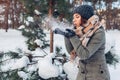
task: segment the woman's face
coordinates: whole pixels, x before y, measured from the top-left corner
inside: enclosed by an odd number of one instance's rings
[[[81,17],[78,13],[74,13],[76,14],[73,14],[73,24],[76,28],[80,27],[81,23]]]

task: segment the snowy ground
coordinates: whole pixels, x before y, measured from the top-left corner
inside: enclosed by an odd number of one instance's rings
[[[9,29],[8,32],[5,32],[5,30],[0,30],[0,51],[5,51],[5,52],[10,50],[12,51],[16,51],[17,48],[20,48],[24,50],[27,50],[27,46],[25,44],[26,38],[20,35],[22,34],[18,31]],[[106,36],[107,42],[107,47],[106,51],[110,49],[110,46],[114,46],[115,47],[114,51],[115,49],[115,54],[119,55],[120,57],[120,35],[119,37],[120,31],[116,30],[113,31],[112,29],[111,31],[107,31],[106,35],[107,37]],[[117,67],[111,66],[109,66],[110,76],[111,74],[111,80],[119,80],[120,67],[120,63],[115,66]],[[67,52],[66,51],[64,44],[63,36],[59,35],[54,35],[54,46],[62,46],[63,52]],[[47,39],[49,39],[49,35],[48,33]]]
[[[1,29],[0,32],[0,51],[5,51],[5,52],[10,50],[13,51],[17,51],[15,50],[19,48],[23,49],[27,49],[27,47],[25,43],[25,42],[27,39],[25,37],[21,36],[21,32],[14,30],[9,29],[8,32],[4,32],[6,31]]]

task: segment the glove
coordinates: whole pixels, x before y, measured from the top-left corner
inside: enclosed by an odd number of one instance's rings
[[[75,36],[76,35],[74,31],[70,29],[66,29],[65,36],[65,37],[69,38]]]
[[[57,28],[53,31],[56,35],[57,34],[65,35],[65,32],[61,30],[58,28]]]
[[[55,34],[59,34],[63,35],[68,38],[71,37],[75,35],[75,32],[72,30],[68,29],[67,28],[65,32],[61,30],[58,28],[57,28],[53,31]]]

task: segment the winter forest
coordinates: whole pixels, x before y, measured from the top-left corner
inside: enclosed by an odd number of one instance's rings
[[[109,68],[111,80],[119,80],[120,66],[120,35],[120,0],[0,0],[0,80],[76,80],[76,78],[78,71],[78,66],[77,68],[79,58],[77,57],[73,60],[71,62],[69,53],[66,50],[64,42],[64,35],[54,34],[54,30],[57,28],[61,28],[63,30],[67,29],[72,27],[72,13],[73,9],[80,5],[86,4],[91,5],[92,5],[95,11],[96,15],[98,15],[100,19],[100,21],[103,21],[104,26],[106,35],[105,54],[107,64]]]

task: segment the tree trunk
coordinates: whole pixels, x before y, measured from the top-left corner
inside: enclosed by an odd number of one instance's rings
[[[8,27],[8,19],[9,7],[10,2],[8,1],[6,1],[6,3],[5,14],[4,25],[5,23],[4,27],[7,33]]]
[[[50,53],[54,52],[53,51],[53,41],[54,35],[51,29],[50,31]],[[51,18],[53,10],[53,4],[52,6],[53,0],[50,0],[49,3],[49,14],[48,12],[49,18]]]

